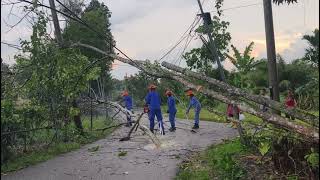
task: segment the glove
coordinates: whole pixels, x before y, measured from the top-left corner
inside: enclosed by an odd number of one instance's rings
[[[167,113],[169,113],[169,110],[167,110]]]
[[[134,111],[130,111],[132,112],[133,115],[134,113]]]
[[[148,113],[149,111],[149,110],[148,106],[144,106],[144,113]]]

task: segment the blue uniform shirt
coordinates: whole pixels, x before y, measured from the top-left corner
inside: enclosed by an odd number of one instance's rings
[[[196,99],[197,98],[193,96],[190,100],[189,106],[188,107],[187,112],[189,112],[190,108],[194,107],[196,112],[201,110],[201,106],[200,102]]]
[[[146,103],[150,106],[148,107],[152,110],[158,109],[162,109],[160,107],[161,101],[160,96],[157,92],[153,91],[149,92],[146,98]]]
[[[175,113],[177,111],[176,106],[175,100],[173,96],[169,96],[167,102],[169,113]]]
[[[124,96],[123,99],[125,103],[125,107],[129,110],[133,109],[132,108],[132,98],[129,96]]]

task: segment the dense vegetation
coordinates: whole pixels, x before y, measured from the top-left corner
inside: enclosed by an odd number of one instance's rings
[[[110,71],[113,58],[85,48],[79,48],[67,45],[78,42],[88,44],[114,55],[113,48],[115,44],[111,33],[109,20],[111,13],[105,5],[96,0],[92,0],[85,8],[82,2],[71,1],[67,6],[85,22],[99,33],[94,32],[73,19],[66,17],[66,25],[62,32],[65,47],[58,46],[56,41],[47,33],[48,19],[45,13],[36,7],[26,7],[26,11],[31,9],[37,18],[30,41],[21,41],[22,52],[15,56],[16,64],[11,68],[2,62],[1,69],[1,165],[3,171],[14,170],[27,165],[47,159],[59,153],[64,152],[60,147],[70,150],[78,147],[84,143],[90,142],[107,134],[98,134],[89,127],[88,115],[101,115],[98,121],[93,124],[93,129],[109,124],[108,110],[104,105],[89,109],[90,103],[88,97],[106,100],[119,100],[121,91],[127,89],[133,97],[135,107],[142,108],[147,91],[147,86],[152,83],[156,84],[160,93],[164,110],[166,103],[165,90],[170,89],[174,92],[178,106],[177,118],[186,118],[184,113],[188,102],[185,92],[185,87],[179,83],[168,79],[151,77],[144,72],[129,76],[122,80],[111,79]],[[200,156],[201,162],[192,162],[190,167],[194,169],[190,172],[184,167],[177,179],[187,179],[192,176],[205,179],[216,176],[226,179],[232,179],[241,177],[246,173],[233,159],[234,154],[246,153],[248,149],[265,157],[270,157],[276,169],[284,173],[293,174],[298,177],[313,177],[319,174],[319,150],[317,145],[305,141],[295,134],[272,125],[264,123],[261,119],[246,114],[246,120],[242,123],[245,130],[244,137],[247,143],[241,145],[239,139],[220,146],[210,148]],[[250,54],[255,47],[252,41],[242,52],[231,44],[232,35],[228,31],[229,22],[223,20],[221,8],[224,2],[220,0],[216,7],[220,16],[214,16],[209,30],[215,40],[219,54],[219,58],[223,61],[230,60],[235,67],[234,71],[223,70],[226,76],[226,82],[236,87],[244,89],[252,94],[259,94],[260,90],[268,87],[267,59],[257,59]],[[283,59],[281,55],[277,55],[277,63],[282,103],[289,89],[293,89],[299,108],[319,115],[319,30],[315,29],[312,34],[307,34],[302,38],[309,43],[305,56],[294,59]],[[207,46],[203,45],[183,54],[189,69],[220,80],[219,72]],[[219,122],[226,122],[225,117],[226,105],[199,93],[195,94],[201,102],[203,109],[200,120],[211,120]],[[35,147],[41,147],[39,151],[46,155],[34,159]],[[200,26],[196,31],[199,35],[204,33],[204,27]],[[293,2],[289,0],[285,1],[278,0],[274,3]],[[207,85],[205,81],[197,81],[198,84]],[[62,7],[62,12],[69,12],[66,8]],[[20,161],[15,161],[18,157],[25,157]],[[209,112],[213,109],[221,114]],[[100,33],[109,38],[101,38]],[[202,162],[207,156],[209,161]],[[216,89],[214,85],[209,89]],[[72,147],[65,146],[72,143]],[[303,125],[302,121],[295,120]]]
[[[84,126],[81,119],[81,115],[88,114],[88,106],[87,102],[82,100],[84,96],[95,94],[96,98],[104,99],[108,93],[112,90],[111,85],[110,69],[113,59],[85,49],[70,47],[59,47],[55,41],[48,33],[47,29],[48,23],[48,17],[40,8],[24,6],[26,11],[31,10],[37,18],[36,22],[33,26],[33,32],[29,41],[23,40],[21,44],[22,49],[21,53],[15,56],[16,64],[9,68],[5,63],[1,65],[1,164],[3,165],[17,156],[14,155],[31,151],[37,146],[48,148],[56,143],[65,142],[76,142],[74,138],[79,135],[86,136],[87,130]],[[113,50],[114,41],[110,31],[110,12],[106,6],[96,0],[92,0],[89,5],[82,10],[81,4],[72,4],[69,6],[76,6],[81,8],[69,8],[78,10],[82,20],[101,33],[109,35],[109,39],[105,40],[100,38],[96,34],[80,25],[79,22],[68,19],[67,24],[62,33],[65,45],[75,42],[81,42],[96,46],[112,54]],[[94,113],[105,114],[105,110]],[[108,122],[107,116],[104,121]],[[74,121],[74,125],[70,122]]]
[[[245,145],[270,161],[265,163],[272,162],[274,170],[284,174],[288,177],[302,178],[304,177],[313,178],[317,178],[319,173],[319,152],[318,145],[306,141],[300,138],[296,134],[265,123],[260,119],[247,114],[243,127],[245,128],[244,133]],[[308,34],[302,37],[309,44],[304,57],[293,59],[284,59],[281,55],[277,55],[277,63],[279,78],[279,85],[281,93],[281,103],[285,103],[284,102],[289,90],[293,90],[299,108],[312,113],[318,114],[319,104],[319,68],[318,64],[319,60],[319,30],[315,29],[312,34]],[[250,55],[254,47],[253,41],[241,52],[233,45],[231,45],[231,53],[228,49],[231,37],[227,30],[229,23],[220,19],[222,17],[214,17],[212,21],[213,26],[211,28],[212,36],[216,38],[217,47],[220,52],[220,59],[223,60],[229,59],[233,64],[236,70],[229,72],[224,70],[227,82],[232,85],[246,90],[252,94],[259,94],[262,89],[268,90],[268,68],[266,59],[256,59]],[[216,62],[212,60],[211,55],[206,45],[201,46],[203,47],[193,49],[184,55],[189,69],[220,80],[219,72],[216,68]],[[171,88],[174,92],[178,100],[179,107],[177,116],[180,118],[185,118],[184,111],[185,105],[188,101],[184,93],[185,90],[181,84],[164,79],[152,80],[159,87],[158,89],[162,96],[162,100],[166,100],[164,93],[164,89]],[[212,172],[208,171],[207,165],[196,164],[197,170],[189,172],[193,165],[187,167],[178,177],[182,179],[197,179],[192,177],[210,179]],[[199,93],[197,96],[200,100],[204,108],[212,108],[219,111],[221,114],[225,114],[226,106],[208,97],[204,96]],[[141,89],[141,84],[137,84],[136,81],[128,81],[128,86],[135,96],[135,89]],[[145,81],[145,73],[141,73],[136,76],[131,77],[131,79],[140,78]],[[197,30],[198,33],[203,33],[203,28],[201,25]],[[201,82],[197,79],[197,84],[202,84],[208,86],[205,82]],[[139,96],[142,100],[146,91]],[[305,125],[306,124],[298,120],[294,121]],[[209,158],[207,153],[202,159]],[[214,164],[210,168],[214,168],[218,164]],[[196,158],[197,161],[201,161],[201,158]],[[224,172],[225,175],[233,172]],[[144,83],[145,86],[151,79]],[[216,118],[211,118],[208,120],[213,120]],[[214,89],[217,87],[208,87]],[[240,149],[237,153],[241,153]]]

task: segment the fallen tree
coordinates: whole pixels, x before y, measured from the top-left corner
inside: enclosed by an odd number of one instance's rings
[[[250,107],[238,101],[232,100],[229,98],[219,94],[219,93],[214,91],[203,88],[199,91],[206,95],[216,99],[224,103],[229,104],[235,104],[243,111],[258,117],[267,122],[283,128],[293,132],[295,132],[303,136],[306,140],[311,141],[318,143],[319,143],[319,134],[317,129],[315,128],[303,126],[296,123],[278,115],[267,112],[263,112],[258,109]],[[180,82],[186,86],[193,89],[197,89],[198,85],[196,85],[185,80],[180,77],[176,76],[172,76],[173,78],[174,79]]]
[[[265,97],[251,94],[241,89],[230,85],[226,83],[207,76],[205,76],[199,73],[194,72],[167,62],[162,62],[162,66],[163,66],[173,71],[178,72],[184,75],[208,82],[206,83],[217,86],[221,89],[228,92],[230,96],[231,95],[236,95],[255,102],[259,104],[265,104],[272,109],[280,111],[290,115],[296,118],[316,126],[319,127],[319,117],[297,108],[290,110],[285,107],[283,103],[280,103],[276,101],[269,99]]]
[[[223,95],[222,94],[209,89],[203,88],[199,91],[204,94],[220,101],[227,104],[234,104],[238,106],[243,111],[258,117],[267,122],[277,126],[277,127],[286,129],[293,132],[300,134],[305,140],[314,142],[319,143],[319,134],[317,128],[309,127],[300,125],[295,122],[289,120],[276,114],[273,114],[269,112],[263,112],[256,108],[251,107],[246,105],[242,103],[237,100],[234,100]],[[175,72],[170,71],[163,68],[157,64],[152,64],[147,61],[140,61],[123,58],[112,54],[111,55],[95,47],[85,44],[77,43],[72,46],[79,46],[88,48],[95,51],[114,58],[120,61],[131,65],[141,70],[147,74],[151,76],[162,78],[166,78],[175,80],[185,85],[186,87],[194,89],[198,89],[198,85],[188,82],[186,79],[186,77],[190,76],[182,73],[181,75]],[[218,83],[222,88],[222,84],[226,90],[231,89],[230,92],[231,92],[240,94],[244,92],[239,88],[235,89],[231,85]],[[206,79],[211,82],[216,82],[212,85],[217,84],[218,80],[212,79]],[[264,98],[261,99],[258,95],[259,98],[254,100],[264,103]],[[246,92],[247,98],[252,98]],[[274,102],[269,101],[269,105]],[[309,115],[307,118],[310,121]],[[185,69],[181,72],[186,71]]]
[[[134,130],[137,131],[138,128],[148,135],[152,141],[156,146],[158,149],[161,145],[161,143],[159,139],[146,127],[140,124],[142,117],[145,113],[141,113],[138,117],[136,121],[131,121],[136,124],[130,129],[130,130],[127,136],[123,138],[120,139],[120,141],[126,141],[130,139],[131,135]],[[117,109],[121,112],[127,116],[135,117],[132,113],[132,112],[123,107],[119,104],[115,102],[108,101],[96,99],[89,97],[90,98],[94,99],[97,103],[102,104],[106,104]],[[117,125],[108,127],[101,129],[97,129],[97,131],[104,131],[111,128],[116,128],[128,124],[126,123],[122,123]]]
[[[145,113],[144,112],[140,114],[137,120],[133,126],[130,130],[127,136],[125,137],[120,139],[120,141],[126,141],[130,140],[132,132],[135,130],[135,132],[140,124],[140,120],[141,122],[142,117]]]

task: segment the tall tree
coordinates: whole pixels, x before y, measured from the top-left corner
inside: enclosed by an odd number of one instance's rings
[[[243,53],[239,53],[241,52],[233,45],[231,45],[234,54],[233,56],[226,54],[228,53],[225,54],[231,62],[237,69],[237,72],[233,73],[233,84],[238,87],[245,88],[250,88],[253,84],[254,83],[250,83],[248,76],[247,78],[247,73],[251,71],[258,64],[262,62],[260,61],[255,61],[255,57],[251,57],[251,53],[255,42],[251,42],[245,49]]]
[[[65,7],[61,6],[60,7],[63,12],[69,15],[72,15],[72,13],[77,14],[75,15],[80,16],[83,10],[84,5],[85,7],[84,0],[64,0],[63,3]],[[64,8],[67,7],[68,9]],[[71,9],[71,13],[70,11]]]
[[[215,67],[216,63],[217,62],[212,61],[212,56],[206,44],[203,45],[203,46],[199,48],[195,48],[188,52],[183,55],[185,56],[183,56],[186,60],[187,64],[190,69],[195,69],[208,75],[213,68]],[[213,16],[212,21],[212,22],[209,26],[209,31],[210,31],[219,54],[221,56],[226,52],[228,51],[228,46],[230,42],[231,38],[231,36],[227,29],[230,23],[222,20],[219,16]],[[204,30],[205,32],[204,26],[200,26],[196,31],[197,33],[204,34]]]
[[[25,80],[25,84],[23,88],[27,98],[30,99],[33,105],[40,105],[40,106],[50,110],[51,114],[49,116],[54,125],[61,123],[66,116],[78,117],[80,115],[73,110],[77,107],[72,104],[86,88],[88,81],[96,79],[101,68],[95,67],[88,72],[84,74],[83,71],[89,63],[88,58],[80,53],[79,50],[70,48],[58,48],[51,38],[46,32],[47,20],[40,11],[38,14],[38,21],[33,27],[33,33],[29,41],[22,41],[21,43],[23,54],[20,54],[15,57],[17,63],[16,67],[17,71],[23,73],[16,75]],[[78,128],[81,129],[81,121],[75,118],[74,121]]]
[[[225,54],[236,68],[237,68],[238,71],[245,74],[254,68],[257,64],[254,57],[251,57],[251,53],[253,49],[254,43],[255,42],[251,42],[245,49],[243,53],[241,54],[237,48],[233,45],[231,45],[232,49],[234,53],[233,57],[227,54]]]
[[[91,29],[87,28],[82,24],[76,21],[71,20],[69,24],[65,29],[63,33],[64,39],[73,42],[78,42],[91,45],[100,49],[110,54],[115,53],[113,48],[115,44],[110,28],[111,24],[110,21],[111,13],[107,6],[97,0],[91,0],[91,1],[81,14],[81,20],[85,22]],[[110,73],[111,65],[114,59],[110,57],[106,57],[96,52],[86,48],[79,48],[82,54],[89,58],[90,62],[96,62],[95,65],[101,68],[101,72],[100,77],[97,81],[92,81],[90,84],[97,94],[101,94],[101,98],[106,98],[109,89],[106,85],[111,83]]]
[[[308,43],[310,47],[307,50],[306,48],[306,53],[304,59],[309,62],[313,65],[319,68],[319,29],[315,29],[313,32],[313,35],[304,35],[302,39],[308,41]]]
[[[281,4],[286,3],[288,4],[293,3],[291,4],[296,3],[299,1],[295,0],[273,0],[274,3],[278,5]]]
[[[108,7],[96,0],[92,0],[90,3],[81,14],[81,18],[86,24],[92,28],[92,29],[89,29],[82,24],[76,21],[72,21],[68,27],[64,30],[63,35],[66,40],[74,42],[79,42],[91,45],[100,49],[108,53],[113,53],[113,46],[115,45],[115,41],[113,39],[110,28],[111,24],[109,18],[111,17],[111,13],[108,8]],[[104,56],[91,50],[83,48],[84,49],[80,49],[82,53],[88,57],[92,61],[102,58]],[[110,66],[113,61],[113,59],[109,57],[102,60],[97,64],[102,68],[103,72],[110,70]],[[96,32],[92,30],[93,28]]]

